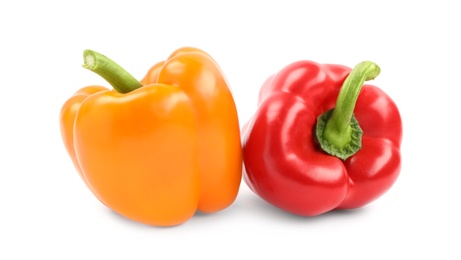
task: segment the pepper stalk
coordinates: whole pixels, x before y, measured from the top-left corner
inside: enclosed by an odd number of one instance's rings
[[[361,149],[361,141],[363,132],[353,112],[359,95],[362,89],[364,82],[373,79],[379,75],[380,69],[378,65],[369,61],[365,61],[356,65],[343,83],[334,108],[324,113],[317,118],[316,131],[316,138],[323,150],[327,153],[344,160],[353,155]]]
[[[83,67],[92,71],[99,75],[107,81],[117,92],[122,93],[127,93],[132,91],[138,88],[142,87],[141,83],[136,79],[129,73],[119,65],[115,62],[109,58],[97,52],[90,50],[85,50],[83,55],[84,61]]]

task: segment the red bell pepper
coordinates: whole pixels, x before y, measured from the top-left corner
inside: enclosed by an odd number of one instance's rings
[[[271,204],[292,213],[305,216],[315,216],[334,209],[349,209],[361,207],[373,201],[389,190],[398,177],[401,167],[400,147],[402,136],[402,123],[400,114],[394,101],[378,87],[363,83],[374,78],[380,73],[380,68],[374,63],[366,61],[358,64],[353,70],[343,65],[321,64],[310,61],[299,61],[289,65],[267,79],[260,91],[258,108],[252,119],[243,126],[244,180],[252,191]]]

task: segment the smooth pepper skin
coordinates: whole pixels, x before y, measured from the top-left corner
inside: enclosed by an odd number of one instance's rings
[[[165,60],[153,66],[141,81],[142,87],[125,94],[99,86],[89,86],[78,91],[62,106],[60,117],[60,124],[63,141],[76,169],[87,186],[103,204],[125,217],[145,224],[157,226],[171,226],[180,224],[191,218],[197,210],[208,213],[216,212],[225,209],[233,203],[238,193],[242,174],[242,157],[240,131],[235,104],[225,76],[214,60],[202,50],[190,47],[186,47],[177,50]]]
[[[397,106],[389,96],[377,87],[364,83],[355,107],[354,114],[363,131],[362,146],[358,152],[345,160],[325,153],[320,147],[314,136],[317,117],[328,110],[333,109],[341,87],[351,69],[343,65],[323,64],[304,60],[290,64],[266,80],[260,90],[257,111],[244,126],[242,132],[244,164],[244,179],[252,191],[274,206],[295,214],[305,216],[314,216],[336,209],[349,209],[361,207],[373,201],[389,190],[398,177],[401,167],[400,145],[402,138],[402,122]]]

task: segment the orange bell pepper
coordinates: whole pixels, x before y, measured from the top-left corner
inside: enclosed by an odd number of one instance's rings
[[[76,92],[61,108],[60,125],[64,145],[83,181],[101,202],[116,212],[128,218],[145,224],[159,226],[171,226],[180,224],[191,218],[197,210],[207,213],[217,212],[228,207],[235,201],[240,185],[242,170],[242,160],[239,125],[236,107],[225,77],[218,65],[207,53],[195,48],[187,47],[176,50],[167,60],[158,63],[152,67],[140,82],[134,78],[109,58],[90,50],[84,52],[84,67],[95,72],[107,80],[115,88],[111,90],[101,86],[88,86]]]

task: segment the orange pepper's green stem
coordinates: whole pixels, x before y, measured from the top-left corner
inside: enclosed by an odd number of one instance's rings
[[[142,86],[140,82],[136,79],[129,73],[119,65],[115,62],[107,57],[97,52],[90,50],[85,50],[83,55],[84,57],[84,62],[83,67],[92,71],[96,73],[105,79],[114,89],[120,93],[127,93],[132,91]]]
[[[364,61],[356,65],[344,82],[337,98],[335,108],[321,115],[318,119],[316,132],[317,138],[323,150],[328,153],[338,157],[342,159],[346,159],[357,152],[361,147],[361,143],[362,131],[358,123],[353,114],[358,97],[365,81],[371,80],[378,76],[380,72],[379,66],[372,62],[368,61]]]

